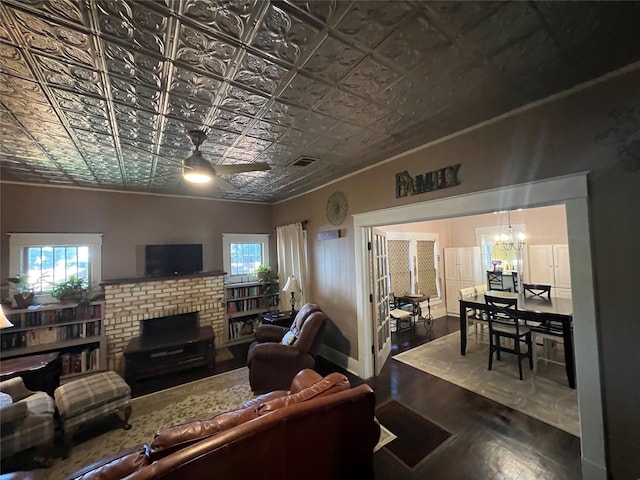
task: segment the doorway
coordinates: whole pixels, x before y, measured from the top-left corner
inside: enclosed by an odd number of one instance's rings
[[[601,476],[606,473],[598,343],[596,331],[596,316],[588,211],[587,174],[578,174],[552,179],[418,203],[354,215],[354,226],[357,298],[361,299],[358,304],[358,317],[363,319],[359,332],[360,376],[367,378],[373,376],[373,359],[364,352],[370,351],[372,328],[369,306],[364,299],[368,299],[368,270],[362,266],[366,263],[366,244],[362,241],[365,229],[379,225],[405,223],[487,213],[499,210],[524,208],[558,204],[564,204],[566,208],[569,248],[571,252],[571,283],[573,288],[574,337],[580,418],[583,471]]]

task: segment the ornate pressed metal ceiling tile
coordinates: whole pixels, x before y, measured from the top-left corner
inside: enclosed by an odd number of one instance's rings
[[[495,2],[232,0],[4,0],[0,7],[0,168],[1,177],[26,182],[63,184],[257,201],[274,201],[303,192],[397,152],[399,148],[428,141],[640,59],[640,34],[633,21],[638,15],[638,2],[624,2],[611,9],[607,2]],[[193,148],[185,132],[202,128],[209,136],[200,149],[213,164],[268,162],[272,170],[226,176],[226,180],[240,190],[198,189],[184,184],[180,178],[181,164]],[[318,160],[306,168],[291,166],[298,156],[313,156]]]

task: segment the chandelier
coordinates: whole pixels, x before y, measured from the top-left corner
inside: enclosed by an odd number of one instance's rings
[[[507,211],[507,231],[496,237],[496,243],[503,248],[502,249],[506,251],[513,250],[519,251],[523,249],[526,243],[524,234],[516,229],[511,225],[510,213],[511,212]]]

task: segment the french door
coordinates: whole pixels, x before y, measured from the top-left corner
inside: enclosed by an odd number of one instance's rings
[[[378,376],[391,352],[391,339],[389,309],[389,293],[390,283],[387,241],[385,232],[371,227],[369,237],[370,253],[369,258],[371,303],[372,311],[371,317],[373,321],[373,337],[375,373]]]

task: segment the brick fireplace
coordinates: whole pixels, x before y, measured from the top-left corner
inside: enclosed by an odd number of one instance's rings
[[[123,350],[131,338],[141,334],[141,322],[149,319],[198,312],[199,326],[211,326],[215,334],[215,345],[217,349],[223,346],[224,297],[223,286],[223,272],[206,272],[187,276],[155,278],[143,278],[103,281],[105,296],[104,332],[107,337],[107,358],[108,368],[122,373],[124,369]]]

